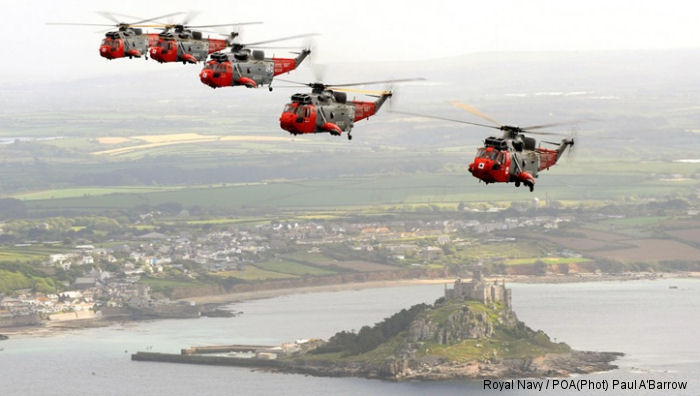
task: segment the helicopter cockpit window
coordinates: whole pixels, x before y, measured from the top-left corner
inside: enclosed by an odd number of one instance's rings
[[[225,65],[221,64],[217,64],[216,66],[215,64],[214,70],[215,72],[224,73],[226,72],[226,68]]]
[[[505,159],[505,154],[503,152],[499,152],[497,157],[496,160],[499,163],[503,164]]]
[[[292,104],[287,104],[284,109],[284,112],[287,113],[291,112],[292,114],[295,110],[295,106]]]
[[[310,115],[310,108],[307,106],[305,106],[304,109],[304,117],[309,117]]]
[[[118,49],[119,45],[119,40],[112,40],[110,44],[112,49],[113,50],[114,50]]]

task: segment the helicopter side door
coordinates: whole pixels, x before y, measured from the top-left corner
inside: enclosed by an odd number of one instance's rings
[[[260,84],[269,84],[272,82],[274,74],[274,62],[268,60],[264,60],[266,61],[263,61],[263,67],[262,76]]]
[[[295,121],[296,125],[296,129],[301,133],[314,133],[316,130],[316,117],[317,111],[314,105],[306,104],[308,105],[298,106],[297,108],[296,115],[297,117]]]
[[[540,163],[539,156],[535,151],[528,150],[523,152],[521,157],[524,172],[526,171],[535,177],[539,170],[539,161]]]
[[[342,104],[337,104],[333,106],[329,106],[329,111],[325,111],[328,121],[333,123],[337,125],[340,129],[344,131],[348,131],[352,129],[353,125],[354,111],[354,107]]]

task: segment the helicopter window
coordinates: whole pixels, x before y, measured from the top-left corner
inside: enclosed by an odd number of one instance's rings
[[[500,152],[495,160],[499,163],[503,164],[505,159],[505,156],[503,152]]]
[[[309,117],[310,115],[310,109],[309,107],[305,107],[304,110],[304,117]]]
[[[330,118],[333,119],[334,119],[334,114],[331,110],[330,114]]]
[[[287,104],[285,107],[283,112],[287,113],[290,112],[294,113],[295,108],[293,104]]]

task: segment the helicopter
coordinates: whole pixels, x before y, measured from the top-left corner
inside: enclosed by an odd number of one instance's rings
[[[202,83],[213,88],[244,86],[250,88],[255,88],[267,84],[269,90],[272,91],[272,79],[280,74],[287,73],[297,68],[312,51],[308,48],[302,49],[296,58],[265,58],[265,53],[261,47],[252,51],[246,47],[256,46],[303,37],[315,36],[315,33],[309,33],[246,44],[238,43],[231,44],[231,53],[218,52],[211,54],[210,59],[204,66],[199,74]],[[275,47],[279,48],[290,48],[288,47]]]
[[[114,24],[72,23],[54,22],[50,22],[46,25],[85,26],[103,26],[116,27],[117,31],[110,31],[105,33],[105,37],[102,41],[99,50],[100,56],[110,60],[121,58],[138,58],[143,56],[147,60],[148,49],[158,41],[158,33],[144,33],[142,29],[144,23],[180,14],[181,12],[172,13],[152,18],[146,19],[108,12],[99,12],[97,13],[114,22]],[[115,15],[139,20],[130,23],[118,21]]]
[[[554,166],[568,148],[570,153],[574,145],[574,138],[564,138],[560,142],[540,141],[553,147],[551,148],[537,146],[536,139],[525,135],[525,133],[536,135],[557,135],[557,133],[537,131],[534,130],[569,124],[572,122],[556,123],[521,127],[502,124],[473,107],[465,103],[454,102],[453,104],[494,124],[489,125],[435,116],[401,111],[391,111],[395,113],[423,117],[495,129],[502,131],[502,136],[489,136],[484,141],[484,146],[479,148],[473,162],[469,164],[468,170],[475,177],[487,184],[493,183],[507,183],[514,182],[516,187],[525,186],[532,192],[539,172]]]
[[[352,139],[351,131],[355,122],[368,118],[376,113],[392,95],[392,91],[370,91],[350,89],[344,87],[423,80],[414,78],[412,79],[404,79],[330,85],[317,82],[313,83],[301,83],[293,81],[281,80],[290,83],[306,85],[312,88],[312,93],[296,93],[291,96],[291,102],[286,105],[279,119],[281,128],[293,135],[315,133],[328,133],[339,137],[343,132],[347,132],[348,140]],[[365,94],[379,98],[375,101],[348,101],[346,92],[353,92]]]
[[[194,28],[209,28],[236,25],[238,26],[263,23],[259,22],[233,23],[213,25],[188,26],[186,21],[180,24],[147,25],[148,27],[161,28],[165,30],[159,34],[157,42],[150,48],[150,54],[151,58],[161,63],[173,62],[194,63],[206,60],[209,54],[222,50],[232,45],[237,33],[232,32],[229,38],[225,39],[215,39],[202,36],[202,31],[191,30]]]

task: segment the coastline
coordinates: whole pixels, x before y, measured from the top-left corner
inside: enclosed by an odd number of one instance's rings
[[[182,301],[193,302],[199,305],[221,306],[238,302],[278,297],[287,295],[381,288],[423,285],[453,284],[457,277],[427,279],[423,278],[341,283],[313,286],[260,290],[204,296],[185,298],[175,301]],[[676,278],[695,279],[700,278],[700,272],[679,272],[677,273],[639,273],[605,274],[580,273],[564,275],[559,274],[538,276],[528,275],[508,275],[491,277],[491,279],[503,280],[507,283],[526,283],[539,284],[621,281],[647,280]],[[160,320],[158,319],[108,319],[92,318],[88,319],[66,320],[46,323],[38,326],[0,327],[0,334],[7,335],[11,339],[17,337],[48,337],[60,334],[66,331],[131,324],[145,320]]]
[[[424,278],[374,281],[361,282],[339,283],[325,285],[261,290],[184,298],[176,301],[190,301],[199,304],[224,304],[259,299],[272,298],[286,295],[351,290],[358,290],[372,288],[395,287],[434,284],[453,284],[458,277],[425,279]],[[507,283],[520,283],[545,284],[591,282],[649,280],[673,278],[686,278],[693,279],[700,278],[700,272],[669,272],[659,273],[635,272],[633,273],[611,274],[580,273],[564,275],[559,274],[538,276],[530,275],[509,275],[486,277],[490,279],[503,280]]]

